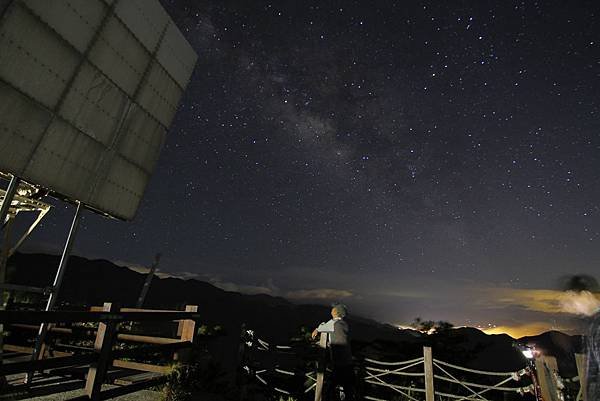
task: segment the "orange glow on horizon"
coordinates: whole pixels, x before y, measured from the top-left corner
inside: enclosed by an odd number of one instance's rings
[[[523,337],[538,335],[551,330],[557,330],[569,334],[571,330],[564,327],[556,327],[544,322],[535,322],[526,324],[511,326],[506,325],[504,326],[498,326],[487,329],[482,329],[483,332],[487,334],[506,334],[516,339]]]

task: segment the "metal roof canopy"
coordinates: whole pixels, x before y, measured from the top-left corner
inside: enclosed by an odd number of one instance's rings
[[[177,106],[195,65],[197,56],[157,0],[5,0],[0,2],[0,172],[8,173],[49,190],[57,197],[82,204],[87,208],[124,220],[133,220],[150,176],[154,169],[168,129],[177,110]]]

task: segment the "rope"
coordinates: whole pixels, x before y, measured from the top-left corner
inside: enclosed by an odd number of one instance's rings
[[[433,361],[438,363],[439,364],[456,369],[465,371],[473,373],[485,375],[500,376],[509,376],[516,372],[500,372],[484,371],[472,369],[467,368],[455,365],[442,361],[438,360],[434,358]],[[521,369],[523,370],[518,371],[519,375],[522,376],[521,372],[525,372],[525,369]]]
[[[372,381],[368,380],[364,381],[370,384],[382,386],[389,387],[393,389],[397,389],[414,392],[425,393],[426,391],[427,390],[415,387],[409,387],[397,385],[386,383],[379,379],[379,381]]]
[[[409,376],[424,377],[426,373],[419,373],[412,372],[390,371],[390,370],[369,367],[365,368],[369,371],[378,372],[383,373],[381,374],[376,376],[383,376],[387,374],[390,374],[402,376]]]
[[[295,373],[281,369],[277,368],[274,369],[275,372],[291,376],[295,376]]]
[[[444,373],[448,376],[453,379],[459,384],[477,397],[478,397],[483,401],[488,401],[477,393],[467,386],[465,385],[449,373],[442,368],[441,367],[438,363],[434,362],[434,365],[438,367]]]
[[[277,387],[274,387],[273,389],[278,392],[288,395],[292,394],[291,393],[285,390],[281,389]]]
[[[436,390],[435,393],[436,396],[441,396],[450,398],[455,399],[462,400],[469,399],[465,396],[458,396],[458,395],[441,392]]]
[[[312,390],[312,389],[316,387],[317,383],[316,382],[314,383],[309,387],[305,390],[305,393],[307,393]]]
[[[442,392],[436,390],[435,393],[436,396],[440,396],[454,399],[459,400],[473,400],[472,396],[460,396],[453,394]],[[526,393],[529,389],[529,387],[522,387],[524,388],[520,388],[520,392],[518,393],[522,394]]]
[[[505,383],[511,380],[512,378],[506,379],[494,386],[490,386],[481,384],[473,383],[462,381],[457,381],[443,376],[435,375],[434,374],[434,378],[453,383],[462,384],[469,386],[474,387],[491,390],[507,391],[511,391],[518,392],[519,387],[500,387],[500,385]]]
[[[266,381],[261,377],[257,374],[255,374],[255,377],[261,382],[265,385],[268,385]]]
[[[421,362],[425,359],[422,357],[418,358],[416,358],[411,360],[396,362],[385,362],[372,359],[368,358],[365,358],[364,360],[371,363],[389,366],[397,366],[409,364],[417,362]]]
[[[420,365],[422,361],[417,361],[413,363],[394,370],[394,372],[400,372],[408,369],[415,366]],[[367,367],[367,369],[375,369],[377,368]]]
[[[367,400],[374,401],[390,401],[388,400],[382,399],[374,397],[369,396],[365,396],[363,397]]]
[[[371,384],[376,385],[382,386],[390,388],[399,393],[405,396],[409,399],[413,401],[420,401],[401,390],[410,391],[425,392],[425,390],[423,389],[414,388],[395,385],[393,385],[383,382],[381,379],[377,378],[378,382],[376,382],[368,380],[366,382]]]

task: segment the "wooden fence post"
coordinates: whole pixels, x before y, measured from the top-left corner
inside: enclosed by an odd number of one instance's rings
[[[559,390],[555,381],[555,372],[558,372],[557,363],[556,359],[551,356],[539,356],[535,361],[537,375],[542,397],[543,400],[548,401],[559,401]]]
[[[587,390],[587,363],[586,354],[575,354],[576,365],[580,384],[580,390],[577,397],[576,401],[589,401],[587,395],[588,397]]]
[[[112,348],[116,339],[118,322],[113,321],[106,323],[100,322],[98,328],[94,346],[94,350],[98,354],[98,358],[96,362],[91,364],[87,376],[85,390],[87,396],[92,400],[100,400],[101,386],[105,378],[107,370],[111,363],[111,359]],[[118,312],[119,308],[114,306],[110,303],[104,303],[102,310],[105,312]]]
[[[320,334],[319,347],[321,348],[318,362],[317,363],[316,383],[315,390],[315,394],[314,401],[321,401],[323,393],[324,380],[325,366],[326,355],[325,351],[327,344],[327,332],[321,332]]]
[[[185,319],[179,321],[178,328],[178,333],[181,341],[190,341],[193,345],[194,341],[196,332],[195,321],[191,319]],[[188,362],[191,355],[191,349],[187,349],[183,350],[179,350],[175,352],[173,359],[180,362]],[[185,310],[187,312],[198,312],[198,305],[186,305]]]
[[[425,385],[426,397],[426,401],[434,401],[435,399],[434,381],[433,362],[432,351],[431,347],[423,347],[424,363]]]

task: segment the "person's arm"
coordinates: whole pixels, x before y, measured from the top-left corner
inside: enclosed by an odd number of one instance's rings
[[[322,323],[315,329],[313,331],[311,336],[314,340],[317,337],[318,333],[326,332],[327,333],[332,333],[334,330],[334,325],[335,321],[333,319],[326,322]]]

